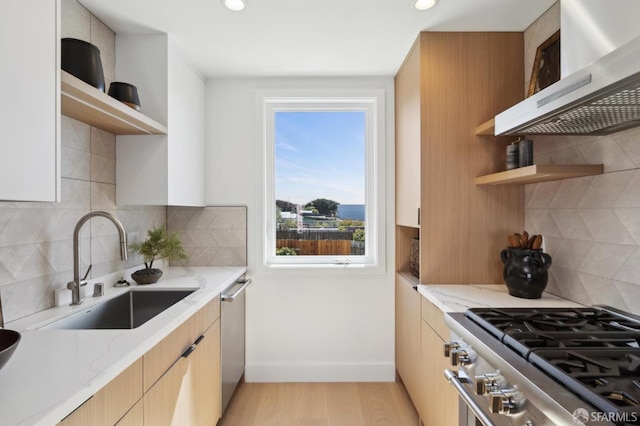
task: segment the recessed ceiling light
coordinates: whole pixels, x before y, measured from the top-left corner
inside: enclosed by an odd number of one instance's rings
[[[222,0],[223,4],[229,9],[233,11],[239,11],[243,10],[246,6],[246,0]]]
[[[415,4],[415,8],[419,10],[427,10],[433,7],[437,4],[438,0],[416,0]]]

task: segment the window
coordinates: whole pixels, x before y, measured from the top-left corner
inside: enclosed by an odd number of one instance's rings
[[[378,267],[383,256],[384,224],[384,164],[381,160],[384,144],[379,135],[383,135],[384,98],[380,92],[376,96],[358,97],[305,98],[301,97],[262,97],[264,165],[263,188],[264,227],[263,252],[264,264],[271,267],[285,266],[346,267]]]

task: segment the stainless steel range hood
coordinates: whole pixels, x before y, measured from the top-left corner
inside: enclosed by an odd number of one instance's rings
[[[601,58],[499,114],[495,118],[495,135],[528,134],[593,135],[608,134],[640,125],[640,36]]]

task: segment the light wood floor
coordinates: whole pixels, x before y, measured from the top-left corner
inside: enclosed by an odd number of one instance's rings
[[[218,426],[419,426],[418,415],[401,382],[389,383],[240,383]]]

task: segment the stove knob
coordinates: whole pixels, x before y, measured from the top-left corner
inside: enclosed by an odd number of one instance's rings
[[[455,349],[451,351],[451,362],[452,366],[465,366],[471,363],[471,359],[469,355],[466,350],[462,349]]]
[[[521,407],[520,398],[521,400],[520,392],[515,389],[507,389],[503,390],[490,392],[490,409],[492,413],[507,415],[517,413]]]
[[[451,351],[459,348],[460,347],[459,343],[458,343],[454,341],[450,342],[444,343],[444,357],[448,358],[450,355]]]
[[[505,382],[504,378],[498,373],[490,373],[475,377],[476,383],[476,395],[487,395],[494,391],[498,391]]]

